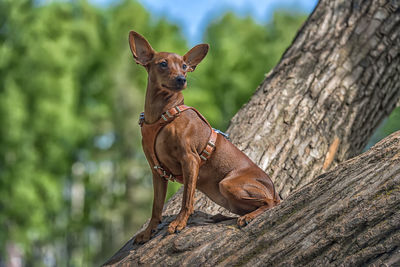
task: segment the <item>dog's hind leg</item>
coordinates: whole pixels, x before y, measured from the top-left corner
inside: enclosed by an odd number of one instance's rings
[[[227,199],[229,207],[227,208],[232,212],[242,216],[238,218],[238,225],[241,227],[247,225],[252,220],[266,210],[271,208],[280,203],[279,195],[275,191],[272,181],[265,174],[258,177],[252,173],[247,174],[230,174],[219,183],[220,193]]]

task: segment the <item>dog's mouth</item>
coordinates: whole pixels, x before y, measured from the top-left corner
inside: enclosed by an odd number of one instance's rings
[[[185,85],[177,85],[171,86],[164,84],[162,84],[162,88],[163,87],[169,90],[177,92],[181,91],[185,89]]]

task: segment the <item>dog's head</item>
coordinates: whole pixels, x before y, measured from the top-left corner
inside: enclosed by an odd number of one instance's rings
[[[129,40],[130,48],[136,63],[144,66],[148,72],[150,80],[158,86],[176,92],[185,89],[187,84],[186,79],[187,72],[191,72],[195,70],[196,66],[201,62],[208,52],[209,46],[208,44],[199,44],[194,47],[183,56],[172,53],[162,52],[156,52],[145,38],[139,34],[133,31],[129,32]]]

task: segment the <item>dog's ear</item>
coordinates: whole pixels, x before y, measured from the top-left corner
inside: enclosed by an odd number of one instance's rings
[[[208,53],[209,45],[207,44],[199,44],[194,47],[183,56],[184,61],[188,64],[190,68],[189,67],[188,71],[194,71],[196,67],[204,58],[207,54]]]
[[[130,31],[129,34],[129,42],[131,51],[136,62],[138,64],[145,66],[151,61],[155,54],[155,52],[147,40],[142,36],[136,32],[134,31]]]

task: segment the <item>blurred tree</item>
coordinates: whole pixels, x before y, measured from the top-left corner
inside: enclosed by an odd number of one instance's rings
[[[60,4],[34,8],[33,2],[28,0],[3,1],[0,8],[1,12],[0,81],[0,141],[1,198],[0,202],[1,214],[0,221],[1,227],[6,230],[1,233],[2,253],[7,240],[23,244],[28,265],[34,258],[34,254],[46,245],[61,237],[67,225],[63,195],[65,180],[69,173],[73,155],[80,139],[88,133],[89,129],[77,111],[77,97],[80,88],[76,82],[76,73],[83,67],[79,60],[85,61],[83,43],[73,44],[73,6],[66,4]]]
[[[33,265],[44,258],[51,259],[59,265],[87,266],[96,258],[100,263],[107,252],[120,245],[122,237],[138,228],[149,212],[148,207],[151,200],[151,187],[147,165],[141,152],[139,131],[137,125],[137,115],[141,110],[146,81],[146,77],[142,70],[134,66],[127,44],[127,34],[130,29],[136,29],[150,37],[156,46],[178,49],[179,54],[187,50],[185,42],[177,27],[169,24],[164,20],[151,20],[147,12],[138,4],[132,1],[124,1],[105,11],[93,7],[85,1],[57,2],[37,7],[32,0],[1,1],[0,87],[0,152],[3,156],[0,160],[0,194],[0,224],[4,230],[0,235],[0,251],[4,258],[7,242],[19,244],[23,248],[27,265]]]

